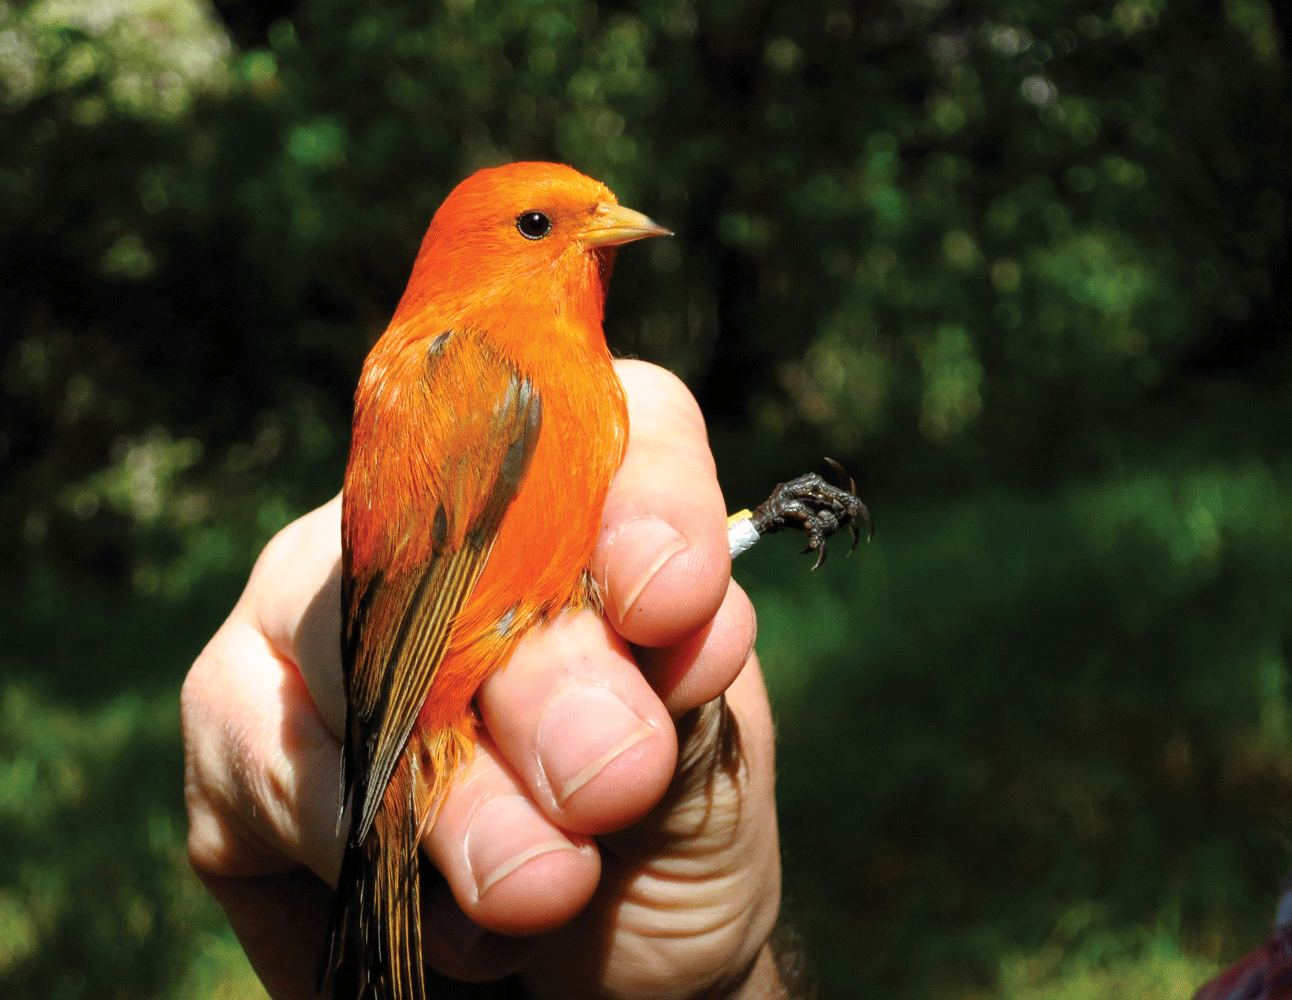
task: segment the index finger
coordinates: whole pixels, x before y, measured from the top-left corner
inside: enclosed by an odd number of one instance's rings
[[[722,603],[730,577],[725,508],[700,409],[684,384],[667,370],[638,361],[618,361],[615,366],[627,394],[630,423],[629,440],[624,462],[612,483],[604,509],[602,533],[592,559],[593,574],[601,588],[609,619],[624,639],[643,646],[670,646],[692,635],[714,617]]]

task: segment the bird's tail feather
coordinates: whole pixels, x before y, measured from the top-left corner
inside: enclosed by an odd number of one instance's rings
[[[425,986],[421,935],[418,833],[424,813],[419,781],[413,780],[417,757],[406,751],[388,786],[383,805],[363,841],[346,845],[332,915],[326,964],[320,974],[320,990],[331,973],[336,1000],[424,1000]]]
[[[326,962],[320,972],[319,992],[331,975],[336,1000],[424,1000],[426,989],[421,937],[419,851],[420,838],[432,821],[452,776],[468,763],[472,755],[474,727],[469,716],[452,725],[437,727],[433,733],[415,726],[365,840],[349,843],[345,850],[331,919]]]

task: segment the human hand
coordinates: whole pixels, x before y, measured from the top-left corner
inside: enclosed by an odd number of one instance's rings
[[[681,383],[661,369],[635,361],[616,365],[628,394],[631,431],[626,459],[611,488],[592,568],[606,598],[606,616],[568,615],[523,640],[509,664],[483,685],[476,699],[483,722],[474,761],[452,788],[421,846],[440,873],[422,899],[427,963],[446,976],[479,982],[516,973],[536,997],[751,997],[771,994],[777,974],[764,946],[779,908],[780,871],[773,786],[772,722],[753,646],[755,623],[749,599],[730,578],[723,505],[698,408]],[[184,685],[182,704],[191,861],[224,910],[274,1000],[312,997],[343,846],[336,819],[344,709],[339,647],[339,499],[280,531],[263,553],[237,606],[195,663]]]

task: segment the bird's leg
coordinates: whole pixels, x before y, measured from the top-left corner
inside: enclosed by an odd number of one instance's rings
[[[805,552],[816,551],[818,556],[813,570],[826,561],[826,541],[838,529],[846,526],[853,538],[850,553],[860,541],[855,522],[859,518],[867,523],[869,537],[874,531],[867,506],[857,497],[855,483],[836,461],[826,459],[840,476],[840,487],[830,486],[818,474],[810,473],[777,486],[767,501],[751,511],[743,511],[729,518],[729,539],[733,557],[748,548],[761,536],[790,528],[805,531],[808,543]]]

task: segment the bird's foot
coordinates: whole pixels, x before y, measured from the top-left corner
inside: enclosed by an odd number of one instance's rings
[[[851,553],[860,541],[855,522],[859,519],[866,521],[869,538],[873,533],[873,526],[867,506],[857,497],[855,483],[838,462],[825,459],[840,476],[840,487],[831,486],[815,473],[810,473],[777,486],[767,501],[755,509],[749,519],[760,536],[788,529],[803,530],[807,536],[807,547],[804,552],[818,552],[813,570],[823,564],[827,553],[826,542],[832,534],[841,528],[847,528],[852,537]]]

